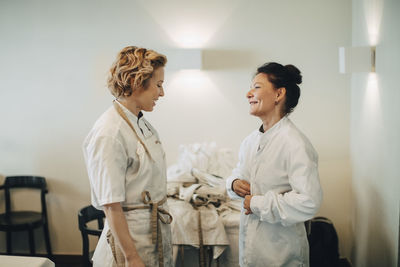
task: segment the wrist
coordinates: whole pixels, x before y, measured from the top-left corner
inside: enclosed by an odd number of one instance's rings
[[[124,243],[126,244],[123,246],[121,246],[122,253],[123,253],[125,258],[128,259],[133,259],[137,257],[138,257],[138,255],[133,239],[128,243]]]
[[[125,254],[124,252],[125,259],[129,261],[134,259],[138,257],[139,257],[139,256],[136,250],[132,250],[134,251],[130,251],[127,253]]]
[[[234,183],[238,180],[240,179],[238,178],[237,178],[233,180],[231,186],[231,190],[234,191],[235,191],[234,188]]]

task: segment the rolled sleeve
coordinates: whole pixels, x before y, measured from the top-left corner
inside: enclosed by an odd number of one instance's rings
[[[233,184],[234,180],[239,179],[238,177],[234,176],[230,176],[226,181],[226,188],[228,196],[232,199],[242,199],[244,198],[240,196],[235,193],[232,189],[232,182]]]
[[[226,188],[228,196],[232,199],[242,199],[244,198],[240,196],[235,193],[232,189],[232,183],[237,179],[242,179],[248,181],[249,174],[249,170],[246,161],[248,157],[248,152],[249,148],[248,139],[250,138],[246,138],[242,143],[240,147],[239,154],[239,160],[237,165],[232,172],[231,176],[227,178],[226,183]]]
[[[253,196],[251,199],[250,204],[250,208],[253,213],[254,214],[260,217],[261,211],[261,209],[262,211],[264,206],[263,203],[263,196]]]
[[[319,180],[317,156],[315,151],[306,147],[298,147],[289,152],[289,166],[288,170],[289,182],[292,190],[288,192],[282,193],[270,190],[266,194],[259,196],[253,196],[251,200],[250,207],[253,213],[259,217],[261,221],[266,221],[270,223],[275,223],[280,222],[285,226],[291,225],[296,223],[305,221],[312,218],[318,210],[322,201],[322,191]]]

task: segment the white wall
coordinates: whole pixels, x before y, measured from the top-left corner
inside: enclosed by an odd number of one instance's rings
[[[353,46],[360,46],[376,45],[376,75],[364,73],[353,74],[351,92],[351,156],[353,171],[354,205],[354,216],[352,221],[355,238],[353,257],[356,266],[396,266],[398,253],[399,223],[399,195],[400,183],[399,176],[400,140],[400,107],[398,103],[400,96],[398,77],[400,69],[400,17],[400,2],[395,0],[353,0]]]
[[[351,44],[351,2],[346,0],[334,1],[307,0],[257,1],[104,1],[9,1],[0,1],[0,78],[1,82],[0,101],[1,122],[0,141],[0,171],[3,175],[24,174],[44,175],[48,180],[50,192],[48,199],[52,245],[56,254],[79,254],[81,247],[81,240],[77,226],[77,210],[90,202],[90,191],[81,151],[81,143],[96,119],[111,103],[112,98],[105,87],[105,78],[109,67],[118,50],[127,45],[136,45],[163,51],[174,48],[198,46],[206,50],[208,70],[197,73],[181,73],[169,71],[166,76],[166,97],[157,105],[155,113],[145,114],[161,134],[170,165],[176,160],[178,144],[215,140],[219,146],[232,148],[236,153],[243,138],[260,124],[248,114],[248,106],[244,97],[257,66],[267,61],[275,61],[298,66],[303,73],[302,97],[292,119],[308,136],[319,153],[321,181],[324,189],[324,201],[320,214],[332,219],[339,233],[341,254],[349,257],[352,242],[350,223],[350,194],[351,190],[349,150],[350,77],[338,74],[337,47]],[[23,251],[27,247],[20,244],[18,248]]]

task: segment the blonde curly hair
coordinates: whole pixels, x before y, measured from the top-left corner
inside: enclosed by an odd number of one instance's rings
[[[110,68],[109,76],[107,81],[108,87],[113,96],[117,98],[124,96],[130,96],[135,88],[146,88],[146,83],[152,76],[152,74],[157,68],[165,66],[167,59],[165,56],[152,50],[148,50],[144,48],[140,48],[133,46],[129,46],[124,48],[119,52],[115,61]]]

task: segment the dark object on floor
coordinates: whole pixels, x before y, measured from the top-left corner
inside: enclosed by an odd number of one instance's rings
[[[104,222],[103,220],[105,216],[104,212],[95,208],[91,204],[81,209],[78,214],[79,230],[81,231],[83,246],[82,245],[83,262],[83,266],[92,266],[91,258],[93,253],[89,253],[89,235],[92,235],[100,237],[102,230],[104,226]],[[96,229],[90,228],[86,225],[91,221],[95,221],[93,220],[97,220],[98,228]]]
[[[12,238],[11,233],[18,231],[28,231],[29,235],[30,255],[35,255],[34,229],[43,226],[43,230],[45,239],[46,247],[49,258],[51,258],[52,254],[48,226],[48,219],[47,214],[45,194],[48,193],[46,181],[44,177],[34,176],[7,176],[4,183],[0,188],[5,191],[5,198],[6,212],[1,214],[0,215],[0,231],[5,231],[7,234],[7,254],[12,254]],[[24,188],[40,190],[41,202],[41,212],[31,211],[11,211],[11,191],[18,188]]]
[[[339,267],[339,255],[338,236],[332,222],[328,219],[324,217],[316,217],[305,223],[307,232],[310,249],[310,267]]]
[[[339,267],[352,267],[352,265],[348,259],[346,258],[340,258],[339,263]]]

